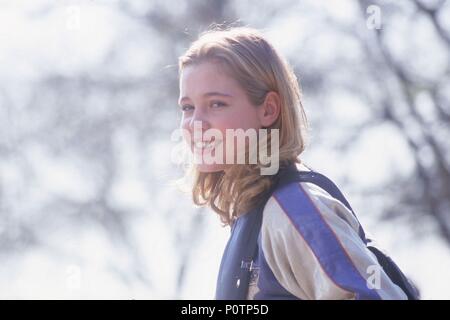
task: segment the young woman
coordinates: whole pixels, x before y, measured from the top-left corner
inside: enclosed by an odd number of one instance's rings
[[[232,233],[223,257],[216,292],[216,299],[243,298],[233,293],[233,288],[244,288],[245,299],[407,299],[406,294],[398,285],[394,284],[378,263],[377,258],[367,247],[365,239],[361,237],[361,226],[351,210],[326,190],[311,182],[292,182],[278,188],[280,174],[289,170],[312,172],[299,158],[305,149],[307,124],[298,82],[291,67],[258,30],[244,27],[210,30],[203,33],[179,59],[180,94],[179,103],[182,113],[181,127],[193,154],[198,158],[219,158],[224,161],[196,161],[189,169],[193,179],[192,196],[195,204],[209,206],[218,214],[223,223],[232,227]],[[238,252],[251,244],[247,227],[257,223],[247,217],[260,211],[262,222],[258,228],[257,249],[250,261],[240,261]],[[234,271],[239,268],[250,270],[250,280],[236,276]],[[262,174],[267,167],[277,168],[275,174]],[[238,161],[238,152],[244,150],[245,163]],[[244,131],[244,144],[237,146]],[[260,130],[267,130],[267,136],[259,135]],[[262,151],[269,151],[265,159]]]

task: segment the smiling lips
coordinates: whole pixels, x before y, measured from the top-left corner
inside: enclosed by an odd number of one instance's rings
[[[211,141],[194,141],[192,145],[196,148],[199,149],[211,149],[217,145],[220,141],[213,140],[209,140]]]

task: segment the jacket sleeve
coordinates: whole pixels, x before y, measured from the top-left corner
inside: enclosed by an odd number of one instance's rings
[[[314,184],[305,182],[301,182],[288,185],[271,197],[264,208],[261,235],[261,245],[268,264],[278,282],[291,293],[301,299],[408,299],[403,291],[389,279],[377,261],[373,253],[368,249],[358,234],[359,223],[352,213],[342,203]]]

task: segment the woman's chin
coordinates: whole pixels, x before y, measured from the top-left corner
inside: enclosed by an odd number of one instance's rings
[[[196,166],[198,171],[206,173],[217,172],[222,171],[225,169],[225,165],[223,164],[197,164]]]

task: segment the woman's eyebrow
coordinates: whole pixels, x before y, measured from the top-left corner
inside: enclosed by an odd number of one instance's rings
[[[223,93],[215,91],[213,92],[208,92],[203,95],[203,97],[218,96],[229,97],[233,97],[232,95],[225,93]],[[183,97],[179,100],[179,104],[185,100],[190,98],[186,96],[184,97]]]
[[[211,96],[217,96],[232,97],[232,95],[226,93],[216,92],[208,92],[203,95],[204,97]]]

